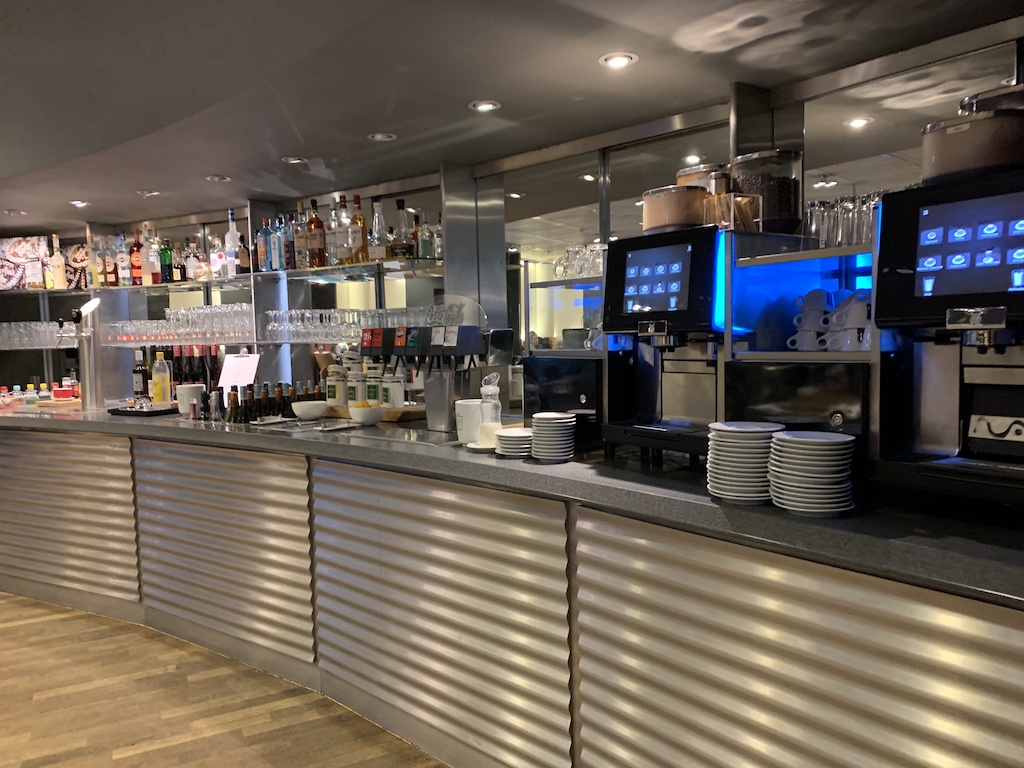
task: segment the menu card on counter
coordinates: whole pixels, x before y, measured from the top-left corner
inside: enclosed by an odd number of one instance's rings
[[[227,354],[224,359],[219,379],[219,386],[223,388],[225,402],[232,386],[238,386],[240,390],[255,383],[260,356],[259,354]]]

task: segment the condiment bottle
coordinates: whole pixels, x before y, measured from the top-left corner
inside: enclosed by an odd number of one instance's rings
[[[370,406],[379,406],[381,403],[381,397],[382,375],[380,371],[371,371],[366,374],[366,394],[365,399]]]
[[[481,419],[479,442],[482,447],[495,447],[495,432],[501,428],[501,406],[499,398],[499,388],[497,384],[499,374],[495,373],[484,377],[481,389],[481,403],[480,407]]]
[[[347,376],[344,367],[339,365],[332,365],[327,368],[326,388],[326,400],[329,405],[334,407],[347,406],[348,404]]]

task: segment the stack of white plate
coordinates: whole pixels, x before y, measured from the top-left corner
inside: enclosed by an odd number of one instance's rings
[[[773,433],[785,429],[784,425],[770,422],[738,422],[717,422],[710,424],[709,447],[707,462],[707,487],[712,495],[735,504],[763,504],[771,499],[768,478],[768,465]]]
[[[532,415],[532,433],[531,456],[542,463],[562,463],[570,460],[574,454],[574,445],[576,416],[570,413],[550,412],[542,412]]]
[[[496,453],[503,456],[525,458],[530,457],[532,437],[532,430],[527,428],[506,428],[495,431]]]
[[[816,517],[831,517],[854,508],[851,492],[850,472],[855,440],[854,436],[828,432],[796,431],[782,431],[773,436],[769,465],[769,476],[772,501],[778,506],[797,515]]]

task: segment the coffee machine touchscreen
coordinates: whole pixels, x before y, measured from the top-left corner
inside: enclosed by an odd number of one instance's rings
[[[687,243],[662,247],[631,250],[626,255],[623,301],[623,310],[627,313],[675,312],[687,309],[688,302],[692,244]]]
[[[1024,191],[1008,194],[926,206],[919,210],[915,279],[915,296],[920,297],[974,294],[994,294],[1024,291]]]

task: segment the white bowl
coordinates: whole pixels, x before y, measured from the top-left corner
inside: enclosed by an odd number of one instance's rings
[[[378,406],[362,407],[357,407],[349,406],[349,411],[351,419],[362,425],[370,426],[375,425],[381,421],[387,410],[385,407]]]
[[[322,418],[325,414],[329,406],[326,401],[304,401],[292,403],[292,409],[297,417],[301,420],[314,420]]]

